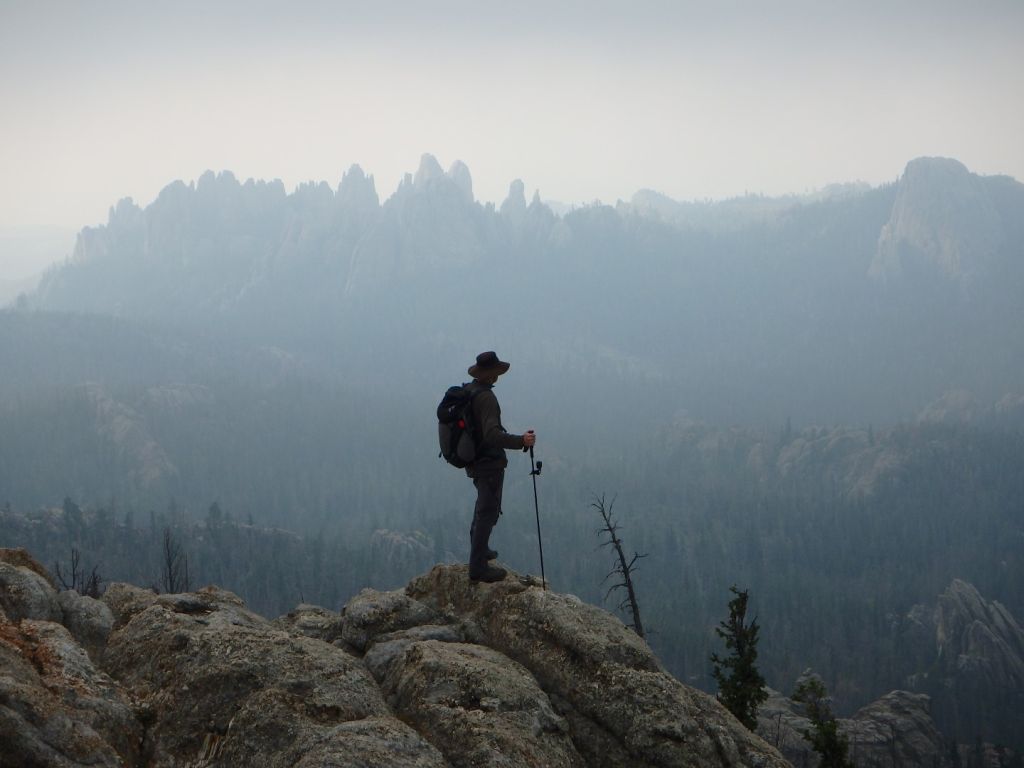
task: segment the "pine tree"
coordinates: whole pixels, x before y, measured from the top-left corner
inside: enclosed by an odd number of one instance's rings
[[[819,768],[855,768],[848,757],[849,747],[848,738],[838,731],[838,721],[832,711],[827,691],[823,682],[817,675],[809,675],[805,674],[792,696],[792,700],[803,705],[805,714],[811,722],[811,729],[804,731],[803,735],[820,757]]]
[[[724,658],[712,653],[713,675],[719,686],[718,698],[727,709],[751,731],[756,729],[758,707],[769,697],[765,688],[765,681],[756,666],[759,627],[756,618],[746,625],[746,613],[749,595],[747,590],[740,591],[734,584],[729,590],[736,596],[728,603],[730,615],[715,631],[725,642],[729,655]]]

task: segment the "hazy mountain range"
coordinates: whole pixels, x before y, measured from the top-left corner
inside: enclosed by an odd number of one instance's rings
[[[475,202],[469,170],[457,161],[446,173],[429,154],[382,204],[372,179],[353,166],[335,190],[324,183],[304,185],[289,194],[279,182],[237,181],[229,172],[204,174],[195,184],[172,183],[144,210],[125,199],[112,208],[108,225],[82,230],[71,261],[46,276],[30,303],[39,309],[107,314],[202,332],[244,337],[257,346],[273,346],[372,384],[382,352],[433,382],[457,376],[471,350],[495,347],[533,377],[549,382],[586,377],[588,390],[614,379],[600,399],[613,400],[622,380],[643,386],[648,402],[713,422],[816,421],[888,422],[909,418],[951,391],[967,391],[987,408],[1019,392],[1024,380],[1021,289],[1024,285],[1024,186],[1007,177],[978,177],[952,159],[922,158],[909,163],[899,182],[883,187],[839,186],[809,198],[745,198],[717,203],[679,203],[642,191],[628,204],[588,206],[557,216],[536,197],[529,203],[518,180],[500,207]]]
[[[20,310],[0,315],[0,350],[8,364],[0,390],[18,408],[20,424],[62,414],[79,439],[56,451],[45,435],[30,432],[9,446],[10,498],[21,504],[116,495],[159,506],[169,497],[225,498],[218,468],[226,461],[250,467],[249,493],[234,500],[255,511],[274,509],[279,476],[266,467],[295,467],[288,480],[314,473],[331,487],[277,505],[276,519],[320,515],[328,499],[350,499],[346,471],[391,453],[420,488],[447,493],[438,483],[431,412],[445,387],[463,378],[477,351],[494,348],[514,365],[501,384],[509,429],[539,428],[547,455],[578,463],[619,461],[646,447],[672,424],[742,425],[759,429],[838,423],[863,428],[920,419],[994,425],[1021,423],[1024,406],[1024,186],[1006,177],[977,177],[953,159],[912,160],[899,182],[888,186],[838,185],[809,197],[749,197],[717,203],[679,203],[647,190],[614,207],[595,205],[557,215],[516,180],[500,207],[475,202],[469,169],[457,161],[446,173],[429,154],[382,204],[372,179],[354,166],[337,187],[310,183],[289,194],[279,182],[238,181],[229,173],[205,174],[194,184],[172,183],[144,210],[125,199],[112,208],[108,225],[81,231],[72,259],[48,273]],[[383,487],[359,504],[387,510],[390,491]],[[329,453],[343,470],[318,469],[320,452]],[[190,449],[197,433],[217,459]],[[116,478],[93,466],[102,455]],[[385,426],[406,430],[396,445]],[[70,423],[96,425],[81,434]],[[347,443],[365,431],[358,448]]]

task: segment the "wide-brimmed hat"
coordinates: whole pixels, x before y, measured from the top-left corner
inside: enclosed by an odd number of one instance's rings
[[[468,368],[468,374],[476,379],[482,374],[494,373],[500,376],[509,370],[511,364],[500,360],[494,351],[488,351],[479,354],[476,358],[476,364]]]

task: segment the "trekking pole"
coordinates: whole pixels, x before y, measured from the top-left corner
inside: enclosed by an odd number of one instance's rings
[[[544,569],[543,550],[540,523],[536,481],[537,476],[541,474],[542,466],[542,461],[537,461],[534,464],[534,455],[533,446],[530,446],[529,451],[531,462],[531,475],[533,479],[533,486],[539,550],[540,554],[540,561],[542,576],[542,589],[546,591],[546,581]]]

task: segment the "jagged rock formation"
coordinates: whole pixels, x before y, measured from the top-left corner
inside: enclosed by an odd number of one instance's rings
[[[668,676],[644,642],[609,614],[569,596],[541,590],[534,579],[514,576],[496,585],[470,585],[463,566],[438,566],[399,592],[362,591],[340,614],[307,604],[272,622],[248,610],[236,595],[211,586],[189,594],[161,595],[125,584],[112,584],[99,603],[72,593],[58,593],[25,551],[0,550],[0,737],[5,765],[376,766],[420,768],[478,766],[784,766],[781,755],[736,722],[716,701]],[[95,663],[80,644],[89,644]]]
[[[525,197],[525,186],[521,179],[516,179],[510,185],[508,195],[501,205],[500,210],[501,215],[508,218],[515,225],[520,225],[525,217],[527,209]]]
[[[893,691],[861,709],[850,718],[839,718],[839,731],[849,739],[851,760],[859,768],[888,768],[899,765],[944,768],[951,765],[950,750],[931,717],[929,696],[902,691]],[[796,766],[814,766],[818,764],[818,757],[802,734],[810,728],[810,722],[802,713],[799,706],[779,692],[769,689],[770,696],[758,713],[758,733],[767,741],[775,746]]]
[[[174,182],[163,189],[156,200],[143,210],[128,198],[111,208],[107,225],[81,230],[72,256],[62,269],[48,274],[39,286],[39,302],[53,309],[71,309],[148,318],[166,317],[167,311],[198,317],[231,316],[241,328],[281,304],[283,296],[301,295],[315,306],[335,306],[341,295],[356,243],[379,220],[380,206],[372,177],[354,165],[344,176],[335,193],[326,183],[303,184],[289,196],[280,181],[239,181],[229,172],[206,172],[194,183]],[[278,341],[292,339],[292,331],[285,325]]]
[[[994,259],[1002,247],[1001,233],[1003,229],[998,210],[984,179],[973,174],[958,161],[946,158],[919,158],[908,163],[900,183],[891,217],[880,233],[877,253],[870,270],[873,277],[895,279],[906,273],[918,274],[933,270],[947,278],[959,281],[969,281],[990,271]]]
[[[354,249],[345,291],[347,300],[356,300],[365,291],[394,279],[426,276],[435,271],[469,267],[479,261],[488,249],[491,222],[473,196],[470,171],[462,162],[456,161],[446,173],[433,155],[424,154],[415,176],[407,175],[395,193],[381,208],[379,224],[368,231]]]
[[[23,550],[0,549],[0,730],[0,764],[26,767],[96,765],[101,766],[140,765],[143,727],[123,690],[94,663],[62,622],[59,597],[49,579],[41,576],[42,570]]]
[[[960,742],[970,744],[978,737],[997,743],[1008,743],[1020,749],[1020,735],[1024,730],[1024,630],[1005,606],[996,601],[986,601],[974,586],[962,580],[954,580],[933,606],[916,605],[903,620],[901,629],[905,645],[915,652],[915,668],[919,671],[908,678],[908,686],[931,695],[937,722]]]
[[[947,671],[954,670],[976,674],[986,683],[996,683],[1024,690],[1024,631],[1005,607],[996,601],[985,601],[974,586],[961,580],[954,580],[950,587],[940,596],[935,616],[936,628],[937,654],[940,666]]]
[[[516,180],[499,206],[475,200],[470,170],[458,160],[445,171],[435,157],[424,154],[415,173],[407,174],[393,194],[381,200],[371,177],[353,166],[334,191],[328,183],[305,183],[289,194],[279,181],[241,181],[229,173],[206,173],[194,183],[173,182],[143,209],[130,200],[116,204],[106,225],[82,231],[72,260],[44,277],[28,308],[108,314],[207,334],[210,328],[261,347],[268,344],[365,385],[377,350],[385,347],[435,376],[458,340],[452,306],[466,318],[493,311],[496,291],[523,304],[515,320],[492,328],[486,344],[501,347],[533,340],[526,353],[561,375],[589,365],[602,381],[645,386],[655,396],[730,423],[771,413],[803,413],[812,421],[888,422],[907,417],[942,394],[935,384],[971,392],[985,403],[1014,393],[1021,376],[1020,327],[1024,186],[1006,177],[977,177],[955,161],[927,158],[912,161],[900,182],[875,189],[854,186],[810,196],[680,203],[647,191],[628,204],[579,206],[559,217]]]

